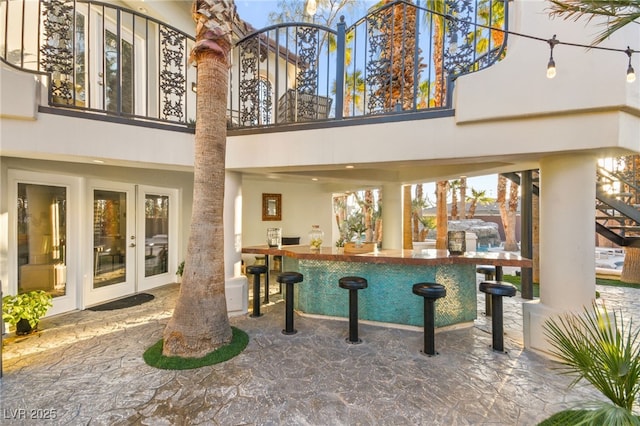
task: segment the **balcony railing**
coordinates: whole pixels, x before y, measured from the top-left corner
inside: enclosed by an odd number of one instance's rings
[[[245,128],[280,125],[301,122],[329,120],[344,120],[410,112],[452,110],[451,96],[454,81],[458,76],[489,67],[504,55],[507,8],[507,2],[500,0],[446,0],[439,4],[442,10],[430,10],[405,1],[397,1],[369,13],[348,28],[343,20],[333,29],[311,23],[293,23],[276,25],[257,31],[238,41],[232,53],[233,63],[229,97],[230,127]]]
[[[437,3],[441,10],[430,10],[403,0],[399,0],[369,13],[349,27],[343,20],[333,29],[312,23],[293,23],[270,26],[244,37],[235,44],[231,57],[228,127],[235,129],[274,127],[307,122],[362,119],[385,116],[407,117],[398,113],[435,112],[452,113],[451,96],[455,79],[460,75],[485,69],[504,56],[507,3],[502,0],[446,0]],[[196,71],[186,63],[194,40],[184,32],[136,12],[100,2],[80,0],[0,0],[0,57],[12,66],[46,75],[49,106],[135,122],[158,122],[186,128],[194,124],[196,113]]]
[[[4,61],[18,68],[47,75],[45,82],[48,86],[48,105],[124,119],[158,122],[186,127],[195,120],[195,92],[190,89],[197,79],[195,69],[187,65],[188,55],[194,43],[193,38],[174,28],[151,18],[126,9],[100,2],[77,0],[73,1],[55,0],[0,0],[0,24],[5,28],[0,33],[0,55]]]

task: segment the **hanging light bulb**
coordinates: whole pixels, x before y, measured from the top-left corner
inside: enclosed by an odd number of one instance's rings
[[[627,82],[630,83],[634,82],[636,78],[635,71],[631,64],[631,58],[633,51],[628,46],[625,52],[628,56],[629,60],[626,77]]]
[[[548,40],[548,43],[550,47],[550,56],[549,61],[547,67],[547,78],[550,79],[554,78],[556,75],[556,69],[555,62],[553,58],[553,50],[556,44],[560,42],[556,39],[556,35],[554,35],[553,38]]]
[[[548,79],[552,79],[556,76],[556,72],[555,61],[551,57],[550,59],[547,66],[547,71],[546,75]]]

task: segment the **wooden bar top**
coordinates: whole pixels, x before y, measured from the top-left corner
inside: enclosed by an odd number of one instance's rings
[[[415,265],[434,265],[477,264],[499,266],[532,267],[532,261],[516,254],[501,252],[468,252],[463,255],[449,255],[447,250],[426,249],[414,250],[394,250],[384,249],[366,253],[345,253],[337,248],[323,247],[319,251],[310,249],[310,246],[298,245],[284,246],[280,248],[263,245],[242,248],[242,253],[267,255],[284,256],[298,259],[386,264]]]

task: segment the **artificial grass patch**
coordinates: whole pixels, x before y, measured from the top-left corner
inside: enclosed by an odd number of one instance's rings
[[[163,345],[163,338],[144,352],[143,357],[144,361],[149,365],[160,369],[175,370],[181,370],[192,369],[212,365],[226,361],[238,355],[245,349],[248,344],[249,340],[247,333],[235,327],[232,327],[232,339],[230,343],[200,358],[184,358],[176,356],[170,357],[162,355]]]

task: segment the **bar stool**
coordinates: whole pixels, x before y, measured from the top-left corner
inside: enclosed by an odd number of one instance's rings
[[[303,275],[297,272],[283,272],[278,275],[277,280],[278,283],[286,285],[285,302],[285,328],[281,332],[286,335],[292,335],[298,333],[294,328],[293,306],[294,302],[293,284],[303,282]]]
[[[490,281],[495,280],[496,272],[496,267],[489,265],[482,265],[477,267],[477,273],[484,274],[485,278],[485,281]],[[487,295],[485,298],[485,316],[491,316],[492,314],[491,298]]]
[[[339,279],[339,287],[349,290],[349,337],[345,340],[351,344],[358,344],[363,342],[358,336],[358,290],[367,288],[368,284],[367,280],[363,278],[355,276],[347,276]]]
[[[503,303],[502,298],[506,296],[511,297],[515,296],[516,292],[516,288],[511,284],[501,281],[485,281],[480,283],[479,289],[487,295],[487,297],[491,296],[492,312],[492,346],[495,351],[504,352],[504,341],[503,336],[504,332],[503,327]]]
[[[247,274],[254,275],[253,288],[253,311],[250,317],[261,317],[260,308],[260,278],[261,274],[266,274],[267,270],[267,265],[251,265],[246,268]]]
[[[446,296],[446,290],[443,285],[435,283],[418,283],[413,285],[413,293],[424,298],[424,309],[423,313],[424,317],[424,342],[423,353],[428,356],[436,355],[434,338],[435,320],[435,300]]]

